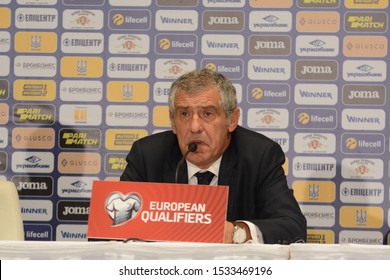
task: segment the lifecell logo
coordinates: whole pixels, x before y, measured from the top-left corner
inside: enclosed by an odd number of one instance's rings
[[[303,108],[296,108],[294,111],[294,126],[299,129],[314,129],[318,130],[331,129],[335,129],[337,126],[337,111],[334,109],[329,109],[321,108],[317,109]]]
[[[138,102],[143,103],[149,101],[149,83],[145,82],[140,82],[134,81],[130,82],[124,81],[111,81],[107,83],[107,100],[110,102],[127,102],[131,103],[134,102]]]
[[[138,10],[114,9],[109,11],[109,16],[108,14],[109,22],[109,28],[113,30],[149,30],[151,26],[151,12],[148,10]]]
[[[53,53],[57,51],[57,34],[54,32],[17,32],[15,35],[15,51],[23,53]]]
[[[56,97],[56,82],[53,80],[15,80],[14,85],[14,96],[15,100],[43,101],[53,101]]]
[[[58,171],[61,173],[68,174],[72,173],[79,174],[98,174],[101,169],[101,157],[99,153],[83,153],[81,152],[79,153],[63,152],[58,155]]]
[[[96,78],[100,78],[103,74],[103,59],[99,57],[63,57],[61,60],[61,76],[66,77],[81,77]]]
[[[109,52],[113,54],[149,54],[149,49],[150,39],[148,35],[144,34],[111,34],[109,37]]]
[[[187,55],[196,54],[198,50],[198,36],[191,34],[158,34],[155,38],[155,52],[159,54],[180,54]]]
[[[335,235],[333,231],[331,230],[316,230],[308,229],[307,232],[307,236],[306,241],[307,243],[316,244],[335,244]]]
[[[293,0],[277,0],[279,1],[271,0],[264,0],[260,1],[256,0],[250,0],[250,6],[254,8],[289,8],[292,6],[293,2]]]
[[[9,107],[8,105],[4,103],[0,103],[0,124],[7,124],[9,120]]]
[[[388,39],[384,36],[345,36],[343,42],[343,52],[346,57],[384,57],[387,55],[388,43]]]
[[[54,129],[50,128],[29,128],[25,127],[21,128],[17,127],[12,130],[12,146],[17,149],[52,149],[55,144],[55,133]]]
[[[305,33],[307,32],[324,33],[335,33],[339,31],[340,27],[340,15],[338,12],[330,11],[312,12],[314,11],[301,11],[296,14],[296,25],[297,31]]]
[[[105,156],[105,165],[104,163],[105,168],[105,172],[109,174],[118,174],[118,175],[122,174],[127,164],[126,159],[126,154],[115,153],[115,154],[110,153]]]
[[[0,7],[0,28],[1,28],[5,29],[10,27],[11,23],[11,9],[2,7]]]
[[[77,129],[71,128],[73,129],[61,129],[59,137],[59,146],[64,149],[99,149],[101,146],[101,131],[98,129]]]
[[[118,129],[109,129],[106,131],[105,140],[105,144],[107,149],[110,150],[122,150],[129,151],[132,146],[134,142],[148,135],[148,132],[145,130],[140,129],[140,130]]]
[[[298,202],[321,203],[331,203],[335,201],[336,195],[336,186],[334,182],[330,181],[294,181],[292,187],[294,191],[294,195]]]
[[[341,139],[341,151],[345,154],[373,154],[380,155],[385,152],[385,137],[383,134],[371,133],[343,133]]]
[[[289,113],[287,109],[273,108],[267,108],[263,109],[257,108],[250,108],[248,111],[248,127],[253,128],[258,128],[262,129],[275,128],[283,129],[287,128],[289,124],[288,119],[289,121]]]
[[[342,206],[340,209],[340,226],[346,228],[380,228],[383,226],[384,216],[383,208],[379,207],[354,206]]]
[[[258,83],[252,83],[248,85],[248,102],[252,104],[288,104],[290,100],[291,91],[289,84],[276,84]]]
[[[169,111],[168,106],[155,106],[153,109],[153,125],[157,127],[170,127],[171,124],[169,116]]]
[[[55,108],[53,105],[41,104],[15,104],[13,108],[13,119],[14,123],[19,124],[29,124],[33,125],[38,124],[42,124],[46,125],[53,124],[55,120]]]
[[[244,71],[244,64],[243,60],[237,59],[212,59],[206,58],[201,61],[201,63],[202,67],[216,71],[217,71],[232,80],[235,80],[242,79]]]

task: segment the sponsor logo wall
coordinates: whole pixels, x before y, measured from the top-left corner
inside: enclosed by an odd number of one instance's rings
[[[171,82],[185,72],[200,67],[215,69],[230,78],[236,86],[241,113],[240,125],[266,135],[281,145],[287,157],[285,167],[289,182],[308,222],[308,243],[323,243],[389,244],[390,210],[390,117],[388,112],[389,0],[278,0],[220,0],[148,0],[0,0],[0,180],[12,180],[19,190],[27,240],[86,240],[92,180],[118,180],[126,164],[125,157],[135,140],[169,128],[167,96]]]

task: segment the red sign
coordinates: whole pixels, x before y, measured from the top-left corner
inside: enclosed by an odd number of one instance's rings
[[[93,181],[88,227],[88,238],[95,239],[117,239],[122,240],[133,238],[144,240],[223,243],[227,206],[228,186],[219,186],[155,183],[143,182]]]

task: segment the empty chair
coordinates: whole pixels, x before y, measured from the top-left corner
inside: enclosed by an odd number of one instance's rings
[[[24,240],[24,230],[18,193],[15,184],[11,182],[7,181],[0,181],[0,240]]]

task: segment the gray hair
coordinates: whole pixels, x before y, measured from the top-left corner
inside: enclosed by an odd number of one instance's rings
[[[231,81],[221,74],[209,69],[205,68],[204,69],[196,70],[186,73],[181,76],[175,81],[172,83],[168,99],[168,103],[170,115],[173,116],[175,112],[175,107],[174,103],[176,98],[177,93],[181,90],[190,93],[198,93],[207,89],[211,87],[215,87],[218,89],[220,97],[220,102],[227,117],[227,120],[230,120],[231,115],[237,107],[236,91]]]

